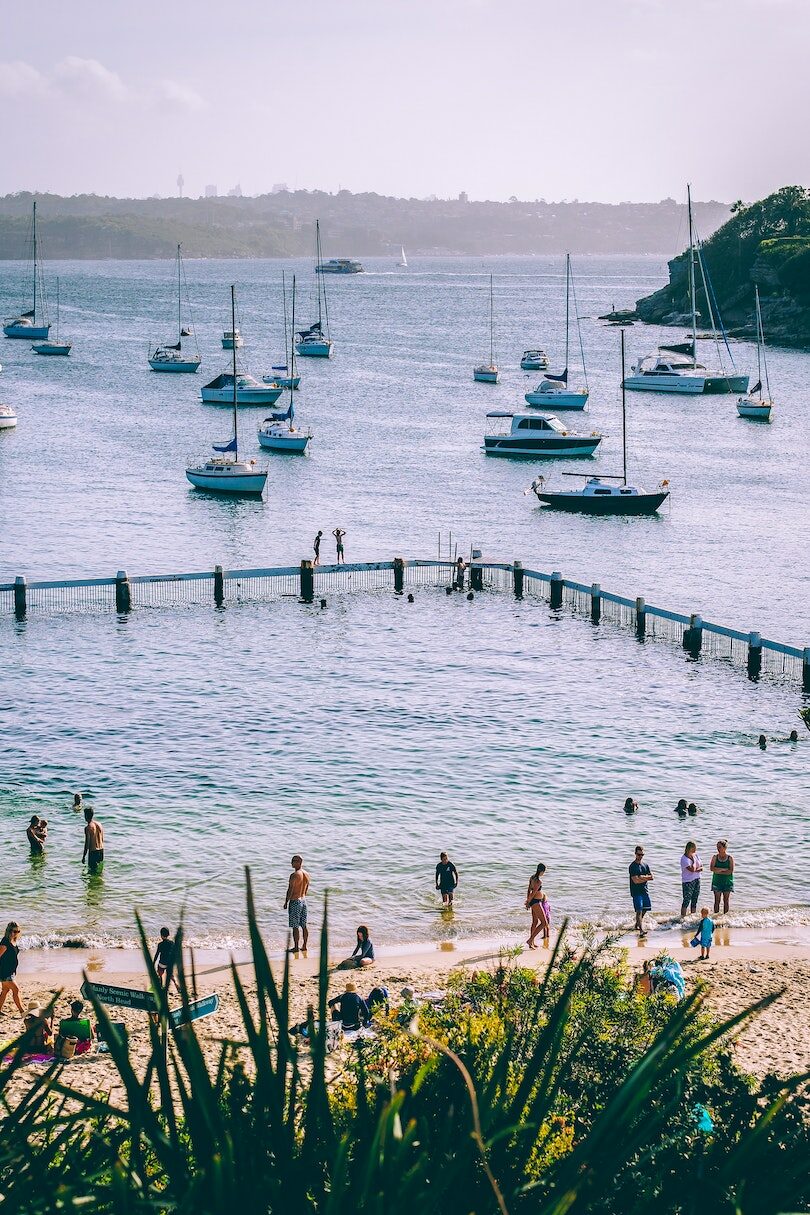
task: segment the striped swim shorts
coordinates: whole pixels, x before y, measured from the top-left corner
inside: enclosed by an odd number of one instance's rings
[[[290,900],[288,906],[289,928],[303,928],[307,927],[307,904],[304,898]]]

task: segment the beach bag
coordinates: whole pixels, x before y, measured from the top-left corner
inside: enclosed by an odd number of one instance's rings
[[[74,1057],[78,1043],[78,1037],[60,1037],[57,1041],[57,1056],[64,1060],[69,1060]]]

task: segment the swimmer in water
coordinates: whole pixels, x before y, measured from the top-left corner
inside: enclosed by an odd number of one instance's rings
[[[624,804],[624,812],[627,814],[632,814],[636,812],[638,808],[638,803],[631,797],[627,797]]]
[[[765,735],[761,734],[758,739],[758,745],[761,750],[766,750],[767,746],[767,739]]]
[[[687,807],[687,803],[685,799],[681,798],[678,802],[675,808],[675,812],[679,814],[679,816],[684,817],[688,813]]]

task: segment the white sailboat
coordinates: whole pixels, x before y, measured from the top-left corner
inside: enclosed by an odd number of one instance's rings
[[[401,268],[408,268],[408,264],[404,248],[404,246],[401,246],[400,261],[399,259],[398,266]]]
[[[32,259],[32,309],[22,311],[18,317],[7,318],[3,326],[3,333],[8,338],[35,340],[48,340],[50,325],[47,319],[47,303],[45,295],[43,273],[39,253],[37,229],[37,202],[33,201],[31,241]]]
[[[493,289],[493,277],[490,273],[490,357],[489,364],[482,364],[474,368],[473,377],[475,382],[498,383],[499,370],[494,360],[494,312]]]
[[[525,394],[525,400],[529,405],[543,408],[550,407],[555,410],[584,410],[588,400],[589,392],[581,330],[571,269],[571,258],[569,252],[566,257],[565,364],[562,373],[553,374],[546,371],[545,377],[535,389]],[[569,372],[570,324],[570,304],[573,296],[578,338],[584,381],[584,388],[570,388],[568,382]]]
[[[287,383],[290,395],[287,410],[273,413],[258,428],[258,440],[261,447],[268,450],[290,454],[304,454],[313,435],[310,429],[305,430],[295,426],[294,393],[297,378],[295,374],[294,349],[293,350]],[[292,322],[290,340],[295,331],[295,305],[296,281],[293,275],[291,312]],[[288,338],[285,331],[285,345]]]
[[[213,444],[214,451],[219,454],[186,469],[186,477],[194,487],[211,492],[239,495],[259,495],[263,493],[267,477],[267,471],[258,469],[255,460],[240,460],[238,450],[238,416],[236,350],[234,346],[233,355],[232,387],[233,431],[230,441],[223,445]],[[235,288],[231,286],[232,329],[235,329]]]
[[[271,374],[261,377],[265,383],[272,383],[281,388],[288,388],[299,389],[301,376],[295,373],[294,364],[294,329],[291,334],[288,329],[287,314],[286,279],[285,272],[282,271],[283,322],[284,326],[284,364],[272,365]]]
[[[182,341],[184,328],[182,322],[182,288],[183,280],[181,246],[178,243],[176,255],[177,275],[177,344],[158,345],[150,354],[148,361],[152,370],[157,372],[196,373],[201,363],[201,358],[194,334],[195,354],[185,354],[182,349]],[[186,289],[187,304],[188,306],[188,293]]]
[[[54,341],[49,340],[33,344],[32,349],[36,354],[46,356],[69,356],[72,346],[71,342],[60,341],[60,281],[57,276],[56,283],[56,337]]]
[[[755,286],[756,321],[757,331],[757,361],[758,375],[757,382],[745,396],[739,398],[737,402],[738,415],[749,420],[770,421],[773,405],[771,394],[765,349],[760,302],[758,287]],[[765,388],[763,393],[763,373]]]
[[[319,221],[316,221],[316,279],[318,298],[318,319],[305,329],[298,332],[297,353],[302,357],[331,358],[333,345],[329,332],[328,308],[326,292],[325,277],[320,271],[323,264],[322,259]]]

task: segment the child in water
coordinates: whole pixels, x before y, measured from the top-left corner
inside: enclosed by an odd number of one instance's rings
[[[693,947],[700,945],[701,951],[699,960],[708,960],[713,939],[713,934],[715,925],[709,914],[709,910],[706,906],[701,909],[701,919],[696,930],[696,934],[691,943]]]

